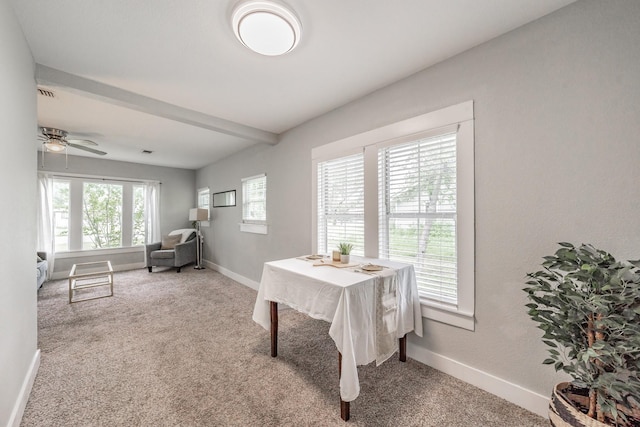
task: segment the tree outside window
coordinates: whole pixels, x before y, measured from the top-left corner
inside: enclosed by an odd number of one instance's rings
[[[146,232],[145,227],[145,213],[144,209],[145,199],[145,187],[141,185],[133,185],[133,215],[132,246],[144,245]]]
[[[55,246],[55,251],[65,251],[69,250],[69,212],[70,190],[70,185],[69,181],[54,181],[53,186],[53,219]]]
[[[94,178],[73,177],[53,178],[53,220],[56,252],[141,246],[145,244],[147,221],[145,210],[146,196],[149,186],[145,184],[118,180],[107,181]]]
[[[83,200],[83,249],[113,248],[122,246],[122,204],[123,196],[122,185],[97,183],[88,183],[84,183]]]

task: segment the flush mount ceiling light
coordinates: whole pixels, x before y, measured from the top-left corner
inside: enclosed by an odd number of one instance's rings
[[[261,0],[263,1],[249,1],[239,4],[234,10],[232,16],[232,27],[237,38],[248,48],[260,54],[268,56],[275,56],[284,54],[294,49],[299,42],[301,33],[301,26],[300,22],[294,13],[282,5],[271,1]]]

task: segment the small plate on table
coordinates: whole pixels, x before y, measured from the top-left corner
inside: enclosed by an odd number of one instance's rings
[[[365,271],[379,271],[383,270],[384,267],[379,265],[371,264],[363,264],[360,268]]]
[[[309,260],[318,260],[324,258],[323,255],[307,255],[309,256],[304,257]]]

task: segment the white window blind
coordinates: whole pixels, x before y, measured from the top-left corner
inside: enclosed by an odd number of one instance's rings
[[[317,202],[318,226],[317,234],[318,248],[318,253],[326,254],[337,248],[339,243],[343,242],[352,243],[354,247],[351,253],[355,255],[364,255],[364,162],[363,153],[358,154],[318,163],[317,170],[317,192],[318,198]]]
[[[266,221],[266,200],[267,178],[265,174],[242,179],[242,185],[243,201],[242,218],[243,222],[259,224],[264,224]]]
[[[381,257],[413,264],[421,296],[447,304],[457,304],[458,296],[456,229],[457,216],[456,185],[456,133],[451,133],[379,149],[378,153],[379,197],[379,248]]]

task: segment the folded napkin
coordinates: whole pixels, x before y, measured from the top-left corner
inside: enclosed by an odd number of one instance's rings
[[[395,270],[388,268],[375,272],[376,278],[376,365],[378,366],[392,356],[398,348],[397,333],[397,275]]]

